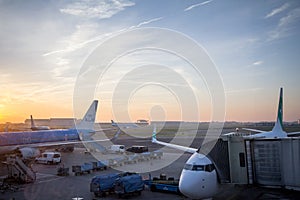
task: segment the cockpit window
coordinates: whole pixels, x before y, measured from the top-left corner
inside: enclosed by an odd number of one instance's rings
[[[203,171],[212,172],[215,168],[213,164],[203,165],[199,165],[185,164],[184,169],[194,171]]]
[[[184,169],[188,170],[192,170],[193,166],[194,165],[189,164],[185,164]]]
[[[213,164],[210,164],[205,166],[205,171],[210,172],[212,172],[215,168]]]

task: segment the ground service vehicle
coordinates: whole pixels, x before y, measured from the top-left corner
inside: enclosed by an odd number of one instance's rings
[[[82,173],[86,173],[90,174],[93,170],[94,168],[92,167],[94,167],[93,163],[85,163],[81,165],[78,165],[72,166],[72,172],[73,172],[75,176],[80,175],[84,174]]]
[[[41,156],[36,158],[35,160],[37,163],[50,164],[57,164],[61,162],[61,154],[58,152],[43,152]]]
[[[132,146],[125,151],[136,153],[139,153],[148,152],[148,147],[146,146],[141,146],[136,145]]]
[[[101,197],[107,195],[105,194],[116,193],[120,195],[118,196],[122,196],[131,193],[136,193],[140,194],[140,193],[144,188],[144,184],[141,176],[135,173],[126,172],[124,173],[118,173],[108,174],[104,175],[94,176],[90,184],[90,191],[93,192],[96,197]]]
[[[161,174],[160,177],[155,177],[152,179],[151,180],[151,176],[149,173],[149,178],[148,180],[144,180],[145,185],[147,185],[150,189],[152,192],[159,191],[176,193],[180,193],[178,185],[179,185],[179,181],[178,179],[174,179],[174,177],[170,177],[168,179],[165,174]]]
[[[113,193],[114,191],[114,186],[115,182],[120,176],[120,174],[114,173],[116,174],[101,175],[93,177],[93,178],[90,184],[90,191],[93,192],[96,197],[106,196],[106,193]]]
[[[141,191],[144,190],[144,183],[141,176],[137,174],[131,174],[133,175],[124,176],[117,179],[115,183],[114,190],[116,194],[120,197],[122,197],[130,194],[134,194],[141,195]]]
[[[110,149],[109,150],[117,153],[121,153],[125,152],[125,146],[123,145],[111,145]]]

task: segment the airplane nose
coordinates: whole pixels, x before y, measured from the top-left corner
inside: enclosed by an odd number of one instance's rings
[[[183,171],[180,178],[179,185],[179,189],[181,193],[190,198],[195,199],[199,198],[196,186],[199,185],[195,182],[198,182],[196,177],[190,176],[190,174]]]

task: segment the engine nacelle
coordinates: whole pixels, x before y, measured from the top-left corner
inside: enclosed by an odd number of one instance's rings
[[[23,159],[30,159],[38,157],[40,154],[40,150],[36,148],[24,147],[25,148],[21,148],[17,150],[21,153]]]

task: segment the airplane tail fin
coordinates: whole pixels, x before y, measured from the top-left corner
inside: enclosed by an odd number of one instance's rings
[[[283,88],[280,88],[279,102],[278,106],[277,119],[274,127],[273,130],[275,129],[279,129],[283,130]]]
[[[121,129],[117,129],[119,130],[114,134],[114,137],[110,140],[113,141],[117,140],[117,139],[121,132]]]
[[[111,122],[112,126],[117,126],[117,125],[112,119]]]
[[[87,111],[80,123],[79,122],[76,126],[77,129],[86,130],[94,130],[94,124],[96,116],[97,108],[98,104],[98,100],[94,100],[93,102]]]
[[[34,127],[35,127],[34,121],[32,115],[30,115],[31,119],[31,128]]]
[[[154,123],[154,126],[152,136],[152,143],[155,143],[157,141],[156,136],[156,126]]]

